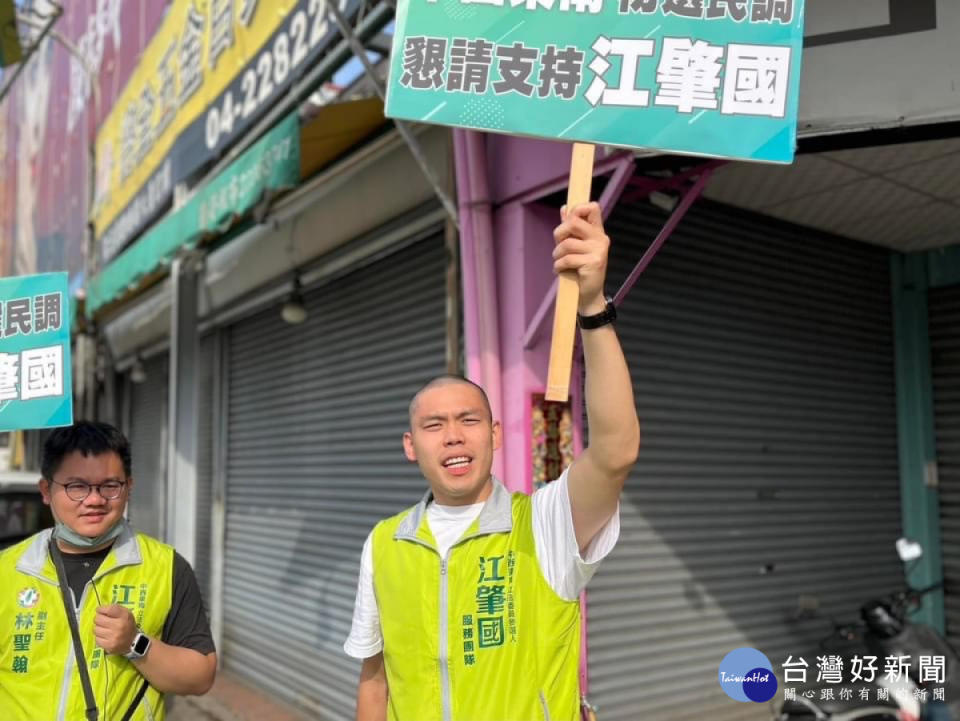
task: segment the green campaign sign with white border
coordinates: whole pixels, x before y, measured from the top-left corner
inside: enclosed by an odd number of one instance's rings
[[[73,423],[72,383],[70,341],[70,310],[67,273],[49,273],[0,279],[0,431],[65,426]]]
[[[779,163],[791,163],[795,148],[804,16],[804,0],[399,0],[386,106],[389,117],[506,133],[697,155]]]

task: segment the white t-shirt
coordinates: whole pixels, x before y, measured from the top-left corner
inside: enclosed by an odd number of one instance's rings
[[[619,537],[619,505],[616,511],[591,541],[584,553],[580,554],[574,530],[568,491],[567,470],[559,478],[532,495],[532,517],[537,559],[544,577],[552,589],[563,598],[575,601],[594,574],[599,564],[611,551]],[[371,533],[364,543],[351,631],[344,645],[344,651],[353,658],[363,659],[378,654],[383,647],[378,608],[374,590]],[[446,556],[451,546],[459,539],[482,510],[483,503],[466,506],[441,506],[431,502],[427,508],[426,517],[442,558]]]

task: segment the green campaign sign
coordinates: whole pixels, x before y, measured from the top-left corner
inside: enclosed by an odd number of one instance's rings
[[[0,279],[0,431],[70,425],[73,421],[70,343],[70,317],[67,273],[49,273]]]
[[[385,114],[391,117],[514,134],[660,150],[678,153],[782,163],[791,162],[794,156],[803,32],[804,0],[399,0]]]

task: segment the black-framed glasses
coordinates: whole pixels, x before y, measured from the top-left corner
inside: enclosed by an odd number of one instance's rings
[[[99,495],[105,500],[117,500],[122,494],[127,481],[110,480],[99,484],[92,484],[82,481],[71,481],[66,483],[55,481],[51,481],[64,487],[66,494],[71,500],[78,501],[83,501],[88,497],[92,489],[96,489]]]

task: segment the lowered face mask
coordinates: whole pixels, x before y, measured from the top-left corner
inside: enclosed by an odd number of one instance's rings
[[[53,533],[54,538],[62,541],[76,548],[82,548],[86,549],[95,548],[103,545],[117,538],[122,532],[124,528],[124,521],[121,517],[112,527],[102,534],[92,538],[79,534],[60,521],[57,521]]]

